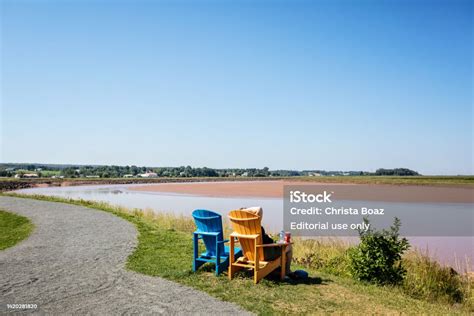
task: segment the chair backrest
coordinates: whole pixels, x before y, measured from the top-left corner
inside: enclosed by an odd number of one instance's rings
[[[223,240],[223,234],[222,219],[221,215],[215,212],[209,210],[199,209],[195,209],[192,214],[197,228],[196,232],[215,232],[220,233],[217,237],[218,242]],[[212,236],[207,236],[203,235],[203,241],[206,247],[207,251],[209,255],[216,255],[216,239]],[[220,253],[224,256],[224,244],[220,242],[219,247]]]
[[[250,212],[243,210],[232,210],[228,215],[232,225],[233,230],[237,233],[243,235],[258,235],[257,240],[257,245],[262,245],[261,224],[261,217],[258,216]],[[254,255],[254,239],[239,238],[239,240],[243,253],[248,260],[253,261],[255,260]],[[263,252],[263,248],[258,248],[258,252],[259,260],[264,260]]]

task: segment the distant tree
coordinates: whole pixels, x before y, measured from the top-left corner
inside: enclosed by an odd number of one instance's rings
[[[66,168],[61,171],[61,175],[62,175],[66,178],[73,178],[77,177],[76,168],[72,167],[67,167],[69,168]]]
[[[0,170],[0,177],[9,177],[13,176],[13,173],[9,171],[4,170]]]
[[[375,175],[380,176],[415,176],[419,175],[419,173],[415,171],[405,168],[385,169],[381,168],[376,170]]]
[[[262,171],[263,176],[269,176],[269,169],[268,167],[264,167]]]

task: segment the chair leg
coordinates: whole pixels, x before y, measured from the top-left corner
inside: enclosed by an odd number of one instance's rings
[[[228,276],[229,280],[231,280],[233,276],[234,272],[233,268],[233,264],[235,260],[234,256],[234,251],[235,241],[233,237],[230,237],[230,242],[229,257],[229,261]]]
[[[284,246],[280,248],[282,249],[281,259],[281,267],[280,279],[283,281],[286,275],[286,247]]]
[[[218,276],[220,272],[220,250],[217,236],[216,239],[216,254],[215,271],[215,275]]]
[[[257,284],[259,281],[259,273],[260,267],[258,253],[257,243],[257,239],[254,239],[254,284]]]
[[[193,251],[194,255],[193,264],[193,271],[196,271],[199,266],[198,267],[198,263],[196,259],[198,258],[198,234],[194,233],[193,236]]]
[[[229,258],[227,258],[223,261],[219,263],[221,264],[219,264],[217,269],[216,270],[216,275],[218,275],[227,269],[229,265]]]

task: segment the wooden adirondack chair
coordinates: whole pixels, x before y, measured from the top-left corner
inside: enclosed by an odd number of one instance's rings
[[[230,250],[229,279],[232,279],[235,272],[243,268],[248,268],[254,270],[254,282],[255,284],[274,270],[281,266],[280,278],[283,279],[285,275],[286,249],[287,244],[262,244],[261,225],[261,217],[244,210],[234,210],[229,213],[229,218],[232,224],[234,232],[230,234]],[[273,261],[265,261],[263,247],[279,247],[281,250],[281,256]],[[243,255],[235,260],[233,254],[235,250],[235,244],[237,238],[242,249]]]
[[[197,228],[193,235],[194,258],[193,261],[193,271],[195,271],[202,265],[207,262],[215,263],[215,273],[217,275],[228,268],[229,261],[229,247],[224,245],[228,240],[223,240],[223,235],[222,218],[220,214],[208,210],[198,209],[193,211],[192,215],[194,219]],[[206,249],[207,250],[200,255],[198,255],[198,243],[199,239],[202,239],[205,245]],[[241,255],[240,248],[235,250],[235,255]]]

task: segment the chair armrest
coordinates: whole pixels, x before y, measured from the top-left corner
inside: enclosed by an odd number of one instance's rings
[[[259,237],[261,235],[259,234],[247,235],[241,234],[234,232],[230,234],[230,237],[233,237],[245,239],[255,239]]]
[[[219,232],[209,232],[195,231],[194,234],[196,234],[206,236],[217,236],[221,233]]]
[[[281,247],[290,245],[287,243],[274,243],[272,244],[267,244],[257,245],[257,248],[274,247]]]
[[[225,243],[230,241],[228,240],[224,240],[220,241],[217,241],[217,243]]]
[[[237,243],[235,244],[240,243],[239,239],[237,237],[231,236],[229,237],[234,240],[234,243]]]

